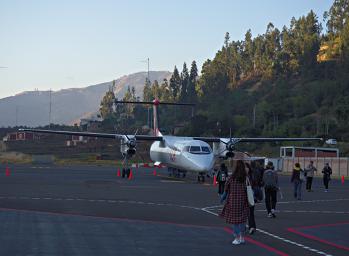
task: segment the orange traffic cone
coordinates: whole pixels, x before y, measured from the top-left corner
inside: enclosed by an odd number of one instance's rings
[[[157,174],[156,169],[154,169],[153,174],[153,176],[156,176]]]
[[[341,179],[342,185],[344,185],[344,181],[345,181],[344,175],[342,175]]]
[[[5,175],[8,176],[10,176],[10,168],[8,167],[6,167]]]
[[[133,179],[133,174],[132,169],[130,169],[130,173],[128,179],[131,180]]]
[[[121,176],[120,167],[117,171],[117,177],[120,177]]]
[[[214,174],[213,182],[213,186],[216,186],[217,184],[216,174],[215,176]]]

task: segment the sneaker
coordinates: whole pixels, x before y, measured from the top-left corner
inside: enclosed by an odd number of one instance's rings
[[[268,213],[268,217],[271,218],[273,217],[272,213]]]
[[[250,228],[249,230],[249,234],[252,235],[255,233],[256,229],[254,228]]]
[[[240,244],[245,244],[245,239],[242,237],[240,237],[239,242],[240,240]]]
[[[328,190],[326,188],[324,192],[328,192]]]
[[[236,238],[232,241],[232,245],[239,245],[241,243],[240,239]]]

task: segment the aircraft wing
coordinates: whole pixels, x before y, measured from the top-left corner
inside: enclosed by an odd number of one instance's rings
[[[295,141],[323,141],[323,138],[229,138],[209,137],[193,137],[193,139],[198,140],[200,140],[208,142],[227,142],[231,140],[236,143],[245,142],[257,142],[276,142]]]
[[[50,130],[32,129],[20,129],[18,130],[23,131],[37,133],[55,134],[62,135],[80,136],[91,137],[103,138],[116,139],[120,139],[124,137],[124,136],[135,137],[137,141],[138,140],[143,141],[162,141],[163,139],[162,137],[145,135],[125,135],[121,134],[105,133],[99,133],[83,132],[63,131]]]

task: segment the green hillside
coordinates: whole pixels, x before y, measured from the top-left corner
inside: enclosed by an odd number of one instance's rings
[[[185,135],[211,135],[226,136],[231,127],[235,136],[322,136],[336,138],[340,141],[348,141],[349,133],[349,0],[335,0],[329,11],[324,14],[326,29],[322,28],[319,17],[311,10],[306,16],[292,19],[289,25],[280,29],[269,23],[264,34],[253,36],[250,30],[246,32],[245,39],[241,41],[232,41],[228,33],[226,33],[223,45],[212,60],[208,60],[203,64],[200,77],[194,60],[189,69],[185,62],[181,74],[175,66],[171,80],[155,81],[151,86],[147,80],[144,89],[144,100],[158,99],[173,102],[197,102],[195,114],[192,118],[190,109],[162,108],[160,115],[162,125],[168,128],[183,126],[179,133]],[[132,129],[147,122],[146,108],[134,106],[117,106],[116,111],[112,110],[113,102],[113,94],[102,101],[101,106],[106,126],[117,123],[119,127]],[[137,100],[131,88],[124,98],[128,100]],[[348,151],[342,143],[342,150]]]

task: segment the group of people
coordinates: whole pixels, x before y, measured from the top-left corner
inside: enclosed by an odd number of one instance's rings
[[[291,180],[291,181],[294,185],[294,195],[295,199],[301,200],[302,198],[302,184],[306,179],[306,189],[308,192],[312,192],[312,186],[313,178],[317,170],[312,160],[309,164],[306,168],[302,169],[299,163],[296,163],[292,173]],[[329,181],[331,180],[332,170],[328,163],[326,163],[322,171],[323,175],[323,183],[325,188],[325,192],[328,192]]]
[[[254,215],[255,202],[261,202],[264,198],[268,217],[276,218],[275,212],[277,200],[277,194],[280,189],[279,184],[277,171],[275,170],[272,162],[268,162],[266,168],[259,166],[257,162],[252,162],[252,165],[239,159],[231,176],[228,176],[228,169],[224,163],[221,164],[221,167],[217,174],[218,192],[221,199],[221,203],[225,202],[223,209],[219,215],[225,219],[227,223],[232,224],[234,237],[232,244],[237,245],[245,243],[244,236],[247,225],[249,234],[253,234],[256,230],[256,223]],[[306,177],[306,188],[308,192],[312,191],[312,183],[314,175],[317,170],[311,161],[309,165],[303,170],[298,162],[295,164],[291,178],[291,182],[294,183],[294,198],[301,200],[302,184]],[[327,192],[330,178],[332,170],[327,162],[322,172],[325,191]],[[249,185],[252,189],[254,198],[254,203],[249,201],[248,197]]]

